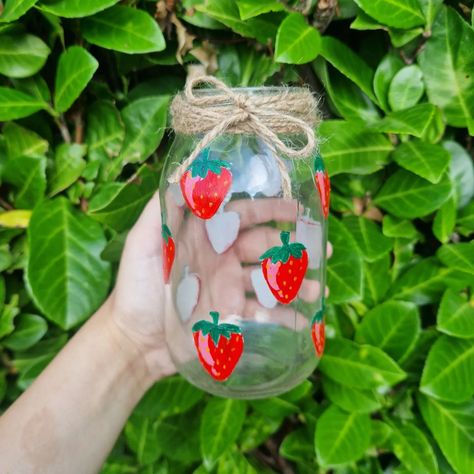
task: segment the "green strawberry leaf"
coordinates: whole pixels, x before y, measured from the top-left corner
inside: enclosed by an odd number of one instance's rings
[[[290,256],[298,259],[302,257],[302,252],[307,249],[303,244],[299,243],[289,243],[290,233],[286,231],[281,231],[280,236],[283,245],[279,247],[273,247],[269,249],[261,255],[259,259],[262,261],[266,259],[271,258],[272,263],[282,262],[284,264],[289,260]]]
[[[192,328],[193,333],[201,331],[204,336],[210,334],[213,341],[216,346],[218,345],[221,335],[229,340],[234,333],[240,334],[241,330],[238,326],[231,324],[225,323],[219,324],[219,312],[212,311],[209,313],[213,320],[213,322],[202,320],[195,323]]]
[[[169,228],[166,224],[163,224],[162,227],[162,236],[163,238],[166,242],[168,245],[169,238],[173,237]]]

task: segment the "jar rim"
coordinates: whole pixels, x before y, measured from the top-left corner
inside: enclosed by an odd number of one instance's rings
[[[292,93],[296,93],[301,92],[307,90],[307,88],[298,86],[254,86],[250,87],[233,87],[229,88],[232,92],[237,93],[242,93],[250,95],[257,95],[264,94],[273,95],[280,94],[285,91]],[[196,89],[192,92],[197,96],[210,95],[218,95],[222,93],[222,91],[216,88],[203,88],[201,89]]]

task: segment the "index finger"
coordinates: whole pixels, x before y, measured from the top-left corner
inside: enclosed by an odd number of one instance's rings
[[[246,199],[238,200],[229,202],[226,207],[226,211],[235,211],[240,215],[241,229],[258,224],[266,223],[272,221],[296,222],[299,204],[297,200],[286,200],[282,198],[261,198],[256,200]]]

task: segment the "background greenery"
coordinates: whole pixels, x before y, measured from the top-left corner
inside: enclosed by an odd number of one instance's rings
[[[319,368],[309,380],[284,396],[249,403],[210,397],[175,376],[154,386],[131,416],[102,473],[251,473],[255,472],[420,473],[474,473],[474,246],[467,241],[474,228],[474,173],[472,161],[474,126],[474,41],[472,1],[410,0],[326,0],[300,1],[204,0],[166,1],[68,0],[5,0],[0,18],[0,207],[0,398],[3,411],[33,380],[109,292],[126,233],[155,189],[171,137],[164,134],[170,96],[184,84],[187,66],[198,72],[214,73],[233,85],[307,83],[320,95],[325,120],[320,129],[322,154],[332,177],[330,235],[335,251],[329,265],[330,306],[327,314],[329,342]]]

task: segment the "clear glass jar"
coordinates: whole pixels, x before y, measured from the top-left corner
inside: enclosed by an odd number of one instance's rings
[[[322,317],[324,308],[325,260],[327,233],[327,210],[329,186],[321,158],[316,156],[295,160],[282,156],[291,181],[291,198],[283,198],[281,175],[274,152],[258,135],[225,133],[216,138],[202,151],[189,170],[182,175],[179,183],[170,183],[169,178],[191,153],[203,136],[177,134],[164,167],[160,189],[163,224],[163,257],[165,278],[167,282],[166,321],[166,337],[173,360],[178,370],[188,381],[206,391],[220,396],[251,399],[277,395],[289,390],[307,378],[316,367],[324,345],[324,324]],[[249,94],[273,94],[281,92],[281,88],[248,88],[237,90]],[[303,137],[279,135],[281,139],[301,144]],[[213,94],[212,90],[202,90],[197,94]],[[287,100],[291,100],[291,88]]]

